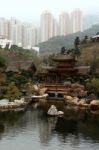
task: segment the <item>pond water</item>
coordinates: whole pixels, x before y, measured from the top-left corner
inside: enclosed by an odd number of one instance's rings
[[[6,112],[0,113],[0,150],[34,150],[32,149],[39,150],[69,150],[85,150],[83,149],[90,150],[98,150],[99,148],[99,116],[98,114],[94,114],[88,110],[84,110],[82,109],[80,110],[76,108],[70,108],[65,106],[65,107],[61,104],[56,104],[57,108],[61,110],[64,110],[65,114],[64,117],[48,117],[47,115],[47,111],[49,107],[51,104],[37,104],[35,103],[26,110],[27,111],[21,112]]]

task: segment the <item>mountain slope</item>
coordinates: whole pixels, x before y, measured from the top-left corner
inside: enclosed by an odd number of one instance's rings
[[[72,48],[74,43],[74,39],[78,36],[79,36],[81,40],[85,35],[89,35],[87,36],[91,37],[95,35],[99,32],[99,24],[97,25],[91,26],[93,27],[86,30],[83,32],[79,32],[65,36],[59,36],[51,38],[47,41],[39,44],[38,46],[40,47],[40,51],[43,52],[47,51],[48,53],[49,51],[52,52],[50,51],[55,52],[60,51],[61,47],[65,46],[67,48]]]

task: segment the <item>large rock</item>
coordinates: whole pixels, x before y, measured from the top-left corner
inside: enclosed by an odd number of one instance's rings
[[[73,97],[66,95],[64,95],[65,100],[71,100],[69,101],[73,100]]]
[[[76,97],[74,97],[72,101],[73,104],[78,105],[78,103],[79,99]]]
[[[47,114],[51,116],[60,116],[64,114],[64,112],[62,111],[58,111],[56,107],[57,106],[52,105],[51,106],[48,111]]]
[[[82,107],[85,103],[86,105],[86,100],[85,99],[81,99],[78,103],[78,105],[82,105]]]
[[[43,87],[45,88],[41,88],[39,91],[39,94],[42,95],[44,95],[47,90],[47,88]]]
[[[92,100],[90,103],[90,105],[98,105],[99,107],[99,100]]]
[[[38,92],[39,88],[37,85],[33,85],[34,91]]]
[[[51,106],[48,111],[47,114],[53,116],[54,116],[58,115],[58,111],[56,107],[57,106],[52,105]]]
[[[9,101],[8,99],[1,99],[0,101],[0,105],[2,106],[5,105],[3,106],[8,105]]]
[[[90,108],[93,110],[99,110],[99,100],[92,100],[90,103]]]

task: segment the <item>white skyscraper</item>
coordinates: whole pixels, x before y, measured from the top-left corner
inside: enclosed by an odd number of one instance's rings
[[[9,20],[9,32],[8,36],[9,40],[12,40],[13,44],[18,45],[18,44],[22,44],[22,26],[21,22],[14,19],[10,19],[12,20]]]
[[[36,31],[37,35],[36,33],[36,44],[40,43],[41,39],[40,32],[40,28],[37,28]]]
[[[30,48],[36,45],[34,44],[37,44],[37,31],[35,27],[33,25],[25,23],[24,25],[23,23],[22,32],[22,38],[23,36],[22,41],[22,46],[26,48]]]
[[[46,11],[43,13],[42,12],[41,19],[41,42],[47,41],[49,38],[54,36],[54,21],[55,21],[53,16],[50,12]]]
[[[13,43],[16,45],[22,44],[22,27],[21,23],[17,23],[14,27],[14,32]]]
[[[30,28],[29,24],[26,23],[22,25],[22,45],[23,47],[27,47],[29,45],[29,41],[28,43],[29,39],[28,37],[29,35],[29,26]]]
[[[59,34],[59,26],[56,20],[57,19],[54,19],[53,26],[53,36],[58,36]]]
[[[32,47],[36,45],[37,43],[37,32],[36,28],[32,25],[29,29],[28,27],[28,32],[27,36],[28,40],[27,38],[28,42],[27,40],[29,46]]]
[[[62,35],[68,35],[70,32],[70,18],[68,13],[64,12],[60,14],[59,19],[59,34]]]
[[[73,33],[77,32],[82,31],[82,19],[83,21],[82,16],[82,12],[78,9],[74,10],[71,14],[71,29],[72,33]]]
[[[15,19],[11,19],[10,21],[9,19],[9,29],[8,36],[9,40],[12,40],[13,42],[14,32],[15,21],[16,23]]]
[[[3,38],[8,38],[8,20],[4,18],[0,18],[0,37]]]

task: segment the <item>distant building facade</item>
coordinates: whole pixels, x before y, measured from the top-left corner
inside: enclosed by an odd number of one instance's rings
[[[71,15],[66,12],[62,12],[59,16],[59,21],[57,21],[55,17],[48,11],[44,11],[41,16],[40,25],[40,27],[33,27],[35,26],[31,23],[32,24],[27,23],[23,23],[18,20],[15,18],[8,19],[2,18],[0,18],[0,37],[7,39],[12,41],[12,44],[19,46],[19,45],[26,48],[30,48],[37,45],[38,43],[47,41],[49,39],[55,36],[65,36],[71,33],[76,33],[74,32],[82,31],[82,13],[78,8],[71,13]]]
[[[82,12],[78,9],[74,10],[71,14],[71,32],[73,33],[77,32],[82,31],[82,24],[83,22],[82,19],[83,21],[82,16]]]
[[[25,23],[25,24],[22,25],[22,38],[23,36],[22,41],[22,46],[26,48],[30,48],[36,45],[37,43],[38,38],[37,40],[38,36],[37,38],[37,30],[33,25]]]
[[[4,18],[0,18],[0,37],[4,38],[8,38],[8,20]]]
[[[46,11],[42,13],[41,18],[41,42],[47,41],[48,39],[54,36],[58,35],[58,26],[56,22],[56,21],[51,13],[47,11]]]
[[[68,13],[64,12],[62,12],[59,17],[59,35],[64,35],[65,36],[69,34],[70,34],[71,29],[70,26],[70,17]]]

